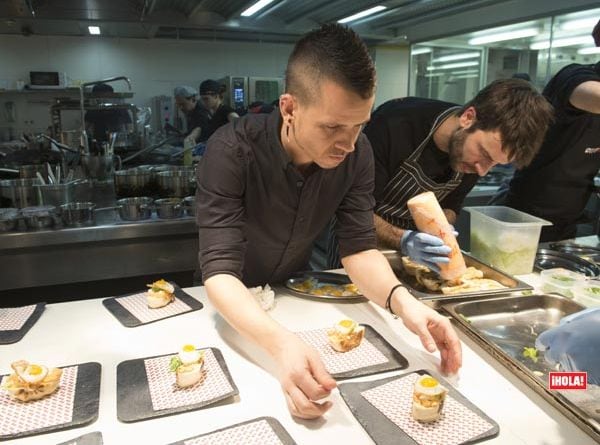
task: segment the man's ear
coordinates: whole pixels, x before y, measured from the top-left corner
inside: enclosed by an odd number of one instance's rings
[[[459,119],[460,124],[463,129],[468,129],[475,123],[476,119],[476,112],[475,107],[471,106],[464,110]]]
[[[292,94],[288,93],[285,93],[280,96],[279,101],[279,107],[283,120],[288,120],[293,117],[294,112],[295,108],[295,100]]]

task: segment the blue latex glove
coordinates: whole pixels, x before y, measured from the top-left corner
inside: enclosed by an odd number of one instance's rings
[[[415,262],[422,264],[439,274],[440,270],[438,263],[449,263],[448,255],[451,251],[450,247],[446,246],[441,238],[426,233],[409,230],[405,230],[400,243],[402,253],[409,256]]]
[[[586,371],[588,375],[588,383],[600,385],[600,308],[593,308],[584,310],[563,318],[559,325],[540,334],[535,343],[536,350],[545,351],[545,360],[551,364],[559,363],[564,371]]]

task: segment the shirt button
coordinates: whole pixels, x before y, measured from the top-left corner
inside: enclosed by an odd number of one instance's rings
[[[300,180],[296,182],[296,186],[299,188],[301,188],[304,184],[304,182]]]

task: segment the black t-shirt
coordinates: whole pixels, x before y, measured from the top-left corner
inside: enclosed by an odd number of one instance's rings
[[[107,109],[103,110],[91,110],[87,111],[84,117],[85,122],[93,125],[93,138],[99,141],[109,141],[109,136],[107,135],[111,132],[123,131],[123,126],[132,123],[132,121],[128,111],[124,109]]]
[[[594,188],[593,179],[600,167],[600,154],[585,154],[585,148],[600,146],[600,114],[594,114],[575,108],[569,100],[575,88],[582,83],[589,81],[600,81],[600,63],[593,65],[571,64],[559,71],[548,83],[543,93],[555,108],[555,121],[549,129],[539,152],[529,166],[516,172],[510,184],[506,205],[551,221],[555,226],[543,228],[543,240],[554,240],[575,236],[575,225],[581,216]]]
[[[385,187],[401,165],[428,135],[437,117],[443,112],[457,105],[452,103],[429,99],[409,97],[407,98],[390,100],[376,109],[364,131],[372,145],[375,161],[375,197],[377,204],[381,203]],[[448,154],[437,147],[432,137],[424,149],[418,161],[425,174],[431,179],[439,183],[448,182],[454,173],[450,166]],[[458,214],[461,208],[463,200],[478,180],[478,174],[464,174],[461,182],[456,189],[444,198],[440,203],[442,208],[450,209]]]
[[[210,117],[208,111],[204,108],[200,102],[197,102],[195,107],[190,113],[186,115],[187,121],[187,132],[186,136],[192,132],[195,128],[200,127],[201,129],[201,134],[198,141],[204,141],[208,138],[203,136],[209,125],[209,121]]]
[[[202,140],[204,141],[208,139],[218,128],[228,123],[229,122],[228,117],[229,114],[236,111],[228,105],[222,103],[217,109],[211,118],[210,116],[205,132],[203,127],[203,131]]]

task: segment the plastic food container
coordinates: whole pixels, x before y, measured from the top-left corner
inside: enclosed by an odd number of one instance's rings
[[[465,207],[466,211],[470,212],[471,216],[470,242],[472,255],[484,262],[508,274],[513,275],[527,274],[532,272],[542,226],[551,225],[548,221],[532,216],[526,213],[503,206],[482,206],[478,207]]]
[[[600,280],[589,280],[585,281],[578,281],[574,286],[572,292],[573,292],[574,300],[583,305],[587,307],[600,307]]]
[[[580,283],[587,282],[585,275],[562,268],[554,268],[541,271],[540,275],[542,282],[542,290],[548,293],[552,292],[560,294],[570,298],[574,298],[574,288]]]

